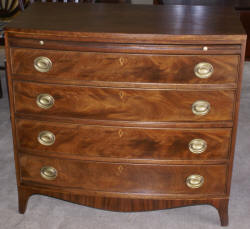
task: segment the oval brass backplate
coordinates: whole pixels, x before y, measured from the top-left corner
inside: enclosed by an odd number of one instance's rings
[[[50,166],[46,166],[42,167],[40,171],[41,177],[47,180],[55,180],[57,176],[57,171],[54,167]]]
[[[190,188],[194,189],[199,188],[203,185],[204,181],[204,177],[200,175],[194,174],[189,176],[188,176],[186,180],[186,185]]]
[[[52,107],[53,106],[55,101],[54,102],[54,98],[51,95],[47,94],[39,94],[36,99],[36,102],[39,107],[44,109],[48,109]]]
[[[202,116],[208,114],[211,108],[210,103],[206,101],[200,100],[192,104],[192,110],[193,114],[200,116]]]
[[[214,68],[213,68],[212,64],[204,62],[200,62],[202,63],[198,63],[194,68],[194,72],[197,77],[203,79],[209,78],[213,73],[214,72]]]
[[[46,72],[50,71],[52,67],[52,62],[48,57],[40,56],[41,57],[37,57],[34,61],[34,66],[36,70],[43,73]]]
[[[48,131],[41,131],[38,135],[37,139],[40,144],[47,146],[53,145],[55,141],[55,136],[52,132]]]
[[[190,141],[189,144],[189,149],[192,153],[196,154],[200,154],[206,151],[207,147],[207,142],[205,140],[201,139],[194,139]]]

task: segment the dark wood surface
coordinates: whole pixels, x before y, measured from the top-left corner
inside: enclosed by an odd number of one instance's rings
[[[23,75],[27,79],[38,79],[46,77],[46,80],[54,79],[93,81],[123,82],[142,83],[167,83],[190,84],[210,84],[235,83],[238,76],[237,69],[239,60],[237,55],[187,55],[183,56],[169,55],[157,55],[153,54],[149,55],[110,53],[83,52],[61,51],[34,49],[29,49],[11,48],[12,66],[12,74],[19,76]],[[201,62],[209,62],[214,67],[214,72],[211,77],[204,79],[199,78],[195,75],[194,70],[195,66]],[[43,73],[38,72],[31,64],[37,56],[45,56],[49,58],[53,64],[52,68],[49,72]],[[77,59],[79,61],[73,61]]]
[[[237,17],[232,8],[209,7],[199,6],[159,6],[135,5],[125,4],[123,5],[115,4],[52,4],[54,3],[43,4],[36,3],[19,15],[7,26],[6,31],[13,31],[26,32],[52,33],[54,34],[59,31],[62,31],[61,36],[66,32],[71,32],[71,36],[81,36],[81,33],[119,33],[129,37],[129,34],[141,35],[145,34],[173,35],[244,35],[244,31]],[[70,15],[70,20],[63,15]]]
[[[240,16],[241,21],[249,37],[250,33],[250,27],[249,23],[250,19],[250,1],[248,0],[162,0],[162,4],[167,5],[186,5],[191,6],[189,5],[205,6],[224,7],[226,6],[234,8]],[[247,42],[246,55],[245,53],[246,59],[246,60],[250,60],[250,41],[248,38]]]
[[[176,160],[183,164],[185,160],[190,160],[186,163],[194,163],[193,160],[197,163],[203,163],[203,160],[224,160],[229,158],[229,150],[231,139],[231,128],[213,128],[207,129],[203,128],[197,129],[153,128],[120,127],[108,126],[86,125],[69,124],[58,122],[44,122],[32,120],[17,119],[17,125],[18,147],[21,151],[28,151],[38,155],[41,155],[64,158],[72,158],[85,160],[118,161],[125,161],[149,163],[153,160],[159,163],[170,163],[169,160]],[[200,154],[194,154],[189,149],[189,142],[194,139],[202,139],[206,141],[208,146],[205,152]],[[54,144],[50,146],[45,146],[39,143],[37,139],[40,132],[45,130],[52,132],[55,136],[56,140]]]
[[[212,198],[201,198],[191,199],[193,198],[185,199],[178,198],[170,199],[144,199],[119,198],[101,197],[97,195],[93,196],[86,196],[76,192],[72,195],[72,191],[66,191],[58,190],[54,188],[52,189],[48,187],[44,188],[32,186],[28,186],[24,185],[26,186],[19,187],[19,212],[24,213],[28,200],[30,196],[36,194],[45,195],[84,205],[107,210],[127,212],[163,209],[201,204],[208,204],[213,206],[217,209],[221,219],[222,225],[225,226],[228,224],[228,217],[227,213],[228,209],[228,198],[220,197]],[[202,221],[202,216],[200,218]],[[204,220],[206,217],[204,215]]]
[[[241,46],[236,44],[212,44],[209,40],[206,42],[194,44],[163,44],[165,45],[157,44],[140,44],[140,45],[132,43],[115,43],[107,42],[109,43],[99,42],[86,42],[68,41],[64,41],[64,38],[58,40],[42,39],[43,45],[40,44],[41,39],[39,37],[33,38],[20,38],[17,33],[13,34],[13,32],[9,38],[9,43],[11,47],[16,48],[27,48],[47,50],[79,51],[86,52],[116,53],[145,54],[179,54],[180,52],[183,54],[197,54],[201,55],[222,54],[241,54]],[[206,51],[203,51],[204,47],[208,47]],[[25,34],[22,35],[25,36]]]
[[[234,112],[235,92],[230,90],[195,91],[155,90],[150,89],[146,90],[110,88],[102,88],[98,87],[94,88],[87,87],[41,84],[15,81],[14,86],[15,112],[47,116],[72,117],[79,119],[110,120],[121,121],[161,122],[174,121],[231,121],[234,117]],[[211,109],[207,115],[195,115],[192,111],[192,104],[200,100],[210,102]],[[55,99],[55,105],[48,109],[44,109],[37,106],[36,101],[37,96],[44,93],[49,94]]]
[[[250,1],[248,0],[162,0],[163,4],[168,5],[195,5],[212,6],[221,7],[229,6],[233,7],[238,10],[250,9]]]
[[[232,9],[226,8],[179,6],[135,6],[127,5],[122,8],[112,4],[105,5],[99,4],[76,7],[72,5],[54,7],[50,4],[34,4],[10,25],[6,31],[6,48],[11,117],[12,123],[19,202],[19,212],[24,213],[29,197],[34,194],[42,194],[77,203],[108,210],[127,211],[153,210],[197,204],[211,204],[217,208],[223,225],[228,225],[228,201],[230,190],[242,76],[246,37],[237,16],[232,13]],[[54,52],[71,54],[71,66],[80,59],[87,61],[93,55],[92,59],[96,66],[89,61],[88,81],[80,79],[87,69],[68,66],[64,69],[53,60],[55,72],[41,74],[33,70],[34,57],[51,53],[51,50],[59,50]],[[214,75],[205,82],[193,78],[193,66],[189,68],[189,64],[194,65],[196,59],[211,62],[216,66]],[[188,142],[195,137],[207,139],[208,145],[207,151],[200,155],[198,159],[190,155],[187,149]],[[37,133],[43,128],[48,129],[56,134],[56,141],[51,147],[44,147],[37,144]],[[208,100],[211,105],[211,110],[207,115],[198,117],[192,113],[192,104],[198,100]],[[55,99],[54,107],[45,110],[37,107],[36,98],[39,93],[50,93]],[[203,174],[205,181],[202,187],[190,190],[186,185],[186,177],[191,174]],[[54,166],[58,171],[58,176],[53,182],[41,179],[40,168],[46,165]],[[116,65],[118,55],[129,59],[135,56],[128,68]],[[57,13],[66,13],[70,17],[60,22]],[[138,77],[133,64],[138,62]],[[64,63],[64,55],[58,55],[56,59],[60,59]],[[88,17],[94,20],[75,20]],[[14,55],[15,50],[22,50],[18,55]],[[172,65],[165,64],[166,60],[171,60]],[[174,57],[183,63],[178,65]],[[42,39],[45,45],[39,46]],[[100,76],[92,70],[101,72]],[[166,82],[163,75],[168,75]],[[182,65],[187,66],[180,71]],[[47,18],[43,17],[45,10]],[[209,50],[204,51],[205,45]],[[119,70],[121,75],[115,74]],[[225,62],[221,61],[220,54]]]
[[[191,194],[201,196],[206,194],[211,195],[222,195],[226,193],[226,181],[227,167],[224,165],[202,165],[204,166],[192,165],[185,166],[177,165],[161,165],[129,164],[80,161],[65,160],[22,154],[20,160],[22,183],[27,183],[32,182],[52,186],[67,188],[87,190],[89,192],[95,192],[93,191],[112,193],[114,192],[122,196],[122,193],[130,193],[132,198],[133,194],[142,197],[146,195],[149,196],[153,195],[166,196],[169,194],[177,195],[184,194]],[[192,174],[201,174],[204,178],[204,184],[201,188],[192,189],[186,186],[186,178]],[[40,169],[45,165],[52,165],[56,169],[58,174],[56,180],[49,181],[42,178],[40,174]]]

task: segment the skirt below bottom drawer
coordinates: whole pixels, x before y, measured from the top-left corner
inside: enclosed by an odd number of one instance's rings
[[[34,156],[27,154],[20,155],[21,178],[21,182],[33,182],[46,185],[51,185],[66,188],[77,188],[89,191],[97,191],[112,192],[146,194],[150,195],[159,194],[190,194],[205,195],[209,194],[214,195],[221,195],[225,194],[226,186],[227,165],[165,165],[113,163],[95,162],[58,159]],[[192,175],[198,175],[203,178],[203,184],[197,188],[192,188],[187,185],[187,179]],[[52,167],[55,169],[47,171],[41,168]],[[194,179],[191,183],[196,184],[200,182]],[[44,178],[44,175],[48,175],[49,180]],[[43,170],[43,176],[40,174]],[[52,179],[55,174],[56,178]]]

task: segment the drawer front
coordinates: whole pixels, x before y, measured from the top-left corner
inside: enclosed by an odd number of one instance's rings
[[[103,88],[93,88],[74,86],[51,85],[31,83],[16,81],[14,84],[15,112],[45,115],[54,115],[62,117],[68,117],[88,119],[105,120],[150,121],[213,121],[232,120],[234,107],[234,91],[229,90],[207,91],[186,91],[164,90],[147,90],[125,89]],[[36,99],[45,94],[49,94],[53,99],[53,105],[46,109],[39,107]],[[198,102],[196,101],[206,101],[204,106]],[[201,109],[207,114],[200,115]]]
[[[126,164],[111,163],[93,162],[57,159],[51,159],[23,154],[20,156],[21,176],[21,183],[34,182],[44,184],[70,188],[78,188],[87,190],[111,192],[153,194],[225,194],[227,169],[226,165],[183,166],[173,165],[160,165]],[[191,175],[199,175],[203,177],[204,181],[202,186],[198,188],[191,188],[186,185],[187,178]],[[48,173],[48,167],[54,167],[50,169]],[[41,168],[42,172],[43,178],[41,175]],[[55,179],[53,180],[46,180],[48,179]]]
[[[40,152],[44,155],[65,156],[80,156],[84,158],[93,158],[97,157],[127,159],[149,159],[170,160],[174,159],[179,160],[196,160],[227,159],[229,150],[231,134],[231,129],[227,128],[201,129],[173,129],[139,128],[131,128],[104,126],[99,126],[83,125],[27,120],[20,120],[16,120],[18,144],[19,149]]]
[[[228,83],[236,83],[238,72],[238,55],[159,55],[137,54],[103,53],[85,52],[63,51],[16,48],[11,48],[12,68],[12,73],[16,75],[24,75],[31,80],[40,79],[46,77],[46,80],[72,80],[95,81],[125,82],[150,83],[199,83],[204,84],[209,83],[213,84]],[[207,78],[199,78],[195,73],[195,66],[200,63],[211,63],[213,74]],[[47,57],[51,62],[51,68],[45,72],[40,72],[34,65],[34,61],[39,57]],[[44,60],[40,59],[40,67],[44,68]],[[36,62],[38,67],[39,62]]]

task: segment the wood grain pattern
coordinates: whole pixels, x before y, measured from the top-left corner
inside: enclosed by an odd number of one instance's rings
[[[120,211],[139,211],[160,209],[197,204],[211,204],[217,208],[223,226],[228,225],[228,207],[237,124],[246,36],[238,18],[231,9],[222,7],[211,7],[169,6],[163,7],[141,6],[126,6],[122,7],[111,5],[76,5],[35,4],[9,24],[5,32],[9,92],[19,200],[19,212],[24,213],[28,199],[33,194],[41,194],[97,208]],[[189,136],[195,137],[198,133],[209,142],[207,154],[200,155],[199,161],[189,156],[182,141],[188,142]],[[33,65],[32,51],[38,54],[48,54],[64,63],[65,69],[53,59],[54,67],[50,73],[40,74],[31,69]],[[198,59],[212,61],[216,68],[215,74],[205,81],[194,79],[189,67]],[[45,127],[56,132],[56,143],[48,150],[38,147],[35,142],[36,132]],[[191,190],[185,186],[185,180],[189,172],[204,174],[205,182],[201,189]],[[191,105],[197,100],[208,100],[212,108],[208,115],[201,117],[194,116],[191,111]],[[55,97],[55,105],[46,111],[38,108],[35,101],[38,93],[49,93]],[[40,176],[40,167],[44,165],[53,165],[59,170],[59,177],[54,181],[45,181]],[[12,54],[19,49],[14,68],[19,66],[13,75]],[[77,70],[79,58],[88,63],[89,68],[88,73],[83,63]],[[85,152],[76,142],[89,144]],[[92,138],[98,139],[103,145],[98,142],[94,146]],[[137,140],[136,145],[126,143]],[[44,40],[45,45],[40,45],[39,40]],[[119,61],[118,55],[124,57],[123,61]],[[204,46],[208,47],[208,51],[203,51]],[[92,69],[99,70],[101,76]],[[26,139],[32,136],[31,143]],[[71,140],[75,145],[69,147]],[[164,141],[166,135],[170,141]],[[146,140],[141,144],[140,139]],[[21,62],[26,64],[17,66]],[[125,145],[121,151],[121,144]],[[36,19],[43,17],[42,21]]]
[[[20,157],[21,175],[22,183],[33,182],[53,186],[66,188],[67,187],[81,189],[89,191],[97,191],[127,193],[135,193],[143,195],[163,195],[172,194],[176,195],[181,194],[208,194],[221,195],[226,194],[226,181],[227,167],[224,165],[188,166],[174,165],[176,166],[168,165],[151,165],[135,164],[94,162],[71,160],[55,159],[22,154]],[[204,177],[204,183],[202,187],[195,189],[190,189],[186,184],[186,178],[192,174],[198,174]],[[58,174],[57,178],[52,181],[45,180],[40,174],[40,169],[44,166],[52,166],[57,170]]]
[[[125,159],[138,160],[146,159],[150,161],[155,160],[212,160],[227,159],[229,155],[229,150],[231,139],[231,128],[197,129],[171,129],[149,128],[120,127],[87,125],[80,125],[52,122],[45,122],[34,120],[26,120],[18,119],[16,122],[17,130],[18,148],[23,151],[28,150],[41,155],[58,157],[79,158],[90,160],[110,160],[110,158],[121,161]],[[195,154],[189,151],[189,142],[197,138],[205,140],[208,146],[205,152],[200,154]],[[55,136],[56,140],[54,144],[50,146],[45,146],[39,143],[37,139],[40,132],[46,130],[52,132]]]
[[[84,119],[138,121],[228,121],[233,120],[234,104],[234,91],[229,90],[211,91],[191,91],[159,90],[145,90],[129,89],[107,88],[94,88],[74,86],[67,86],[32,83],[15,81],[14,86],[15,111],[19,113],[30,113],[44,115],[52,115],[64,117],[72,117]],[[210,103],[211,109],[207,115],[199,116],[192,113],[192,104],[199,100],[204,100]],[[52,95],[55,100],[54,106],[49,109],[43,109],[37,106],[36,99],[38,95],[44,93]]]
[[[145,54],[187,54],[192,55],[196,54],[201,55],[212,55],[210,54],[223,55],[227,54],[234,55],[234,54],[241,55],[241,46],[236,44],[206,44],[208,43],[200,44],[167,44],[163,45],[159,44],[153,44],[115,43],[93,42],[66,41],[62,40],[56,40],[44,39],[37,36],[34,38],[30,38],[16,37],[17,34],[12,34],[9,38],[9,43],[10,47],[15,48],[30,48],[35,49],[56,50],[88,52],[115,53]],[[208,50],[203,50],[204,46],[206,46]],[[40,41],[43,41],[43,44],[41,45]]]
[[[18,16],[15,20],[8,24],[6,30],[10,32],[26,33],[30,37],[34,34],[47,34],[54,39],[61,37],[67,37],[72,40],[76,38],[79,39],[91,40],[121,43],[167,43],[171,41],[179,42],[181,40],[193,40],[193,43],[208,41],[215,38],[217,42],[221,40],[224,43],[228,43],[233,40],[238,40],[245,37],[245,33],[232,7],[227,7],[183,6],[158,6],[136,5],[124,4],[126,5],[112,4],[51,4],[41,4],[37,3],[28,8],[23,14]],[[46,20],[39,20],[42,15],[46,15]],[[63,15],[70,15],[70,20]],[[195,26],[194,21],[200,22]],[[195,35],[197,39],[192,39]]]
[[[70,117],[68,118],[57,116],[49,116],[36,114],[20,113],[15,113],[15,117],[19,119],[28,119],[44,121],[48,121],[48,120],[56,122],[71,123],[75,124],[88,125],[101,125],[119,127],[129,127],[152,128],[232,128],[233,126],[233,120],[229,121],[219,121],[221,122],[215,121],[205,122],[201,121],[193,122],[152,122],[130,121],[125,121],[107,120],[85,119],[79,119]]]
[[[56,79],[65,80],[101,81],[121,82],[152,83],[193,83],[205,84],[234,83],[237,78],[238,55],[214,55],[216,56],[180,55],[169,56],[161,55],[151,55],[108,53],[75,52],[71,51],[60,51],[35,49],[11,48],[12,66],[12,73],[26,76],[28,81],[30,79],[34,80],[45,77],[47,81]],[[194,67],[201,62],[207,62],[213,65],[214,69],[212,76],[206,79],[201,79],[196,76],[194,72]],[[48,58],[52,61],[52,68],[49,72],[41,73],[36,70],[33,65],[35,59],[40,56],[44,56]]]
[[[69,192],[61,189],[52,189],[48,187],[44,188],[34,186],[25,186],[21,185],[18,190],[20,194],[19,197],[19,212],[23,214],[26,209],[28,200],[30,196],[36,194],[45,195],[68,201],[75,203],[81,204],[86,206],[113,211],[128,212],[150,211],[155,210],[172,208],[186,206],[196,205],[207,204],[211,205],[217,209],[221,219],[221,226],[228,226],[228,198],[208,198],[194,199],[190,198],[182,199],[174,198],[176,199],[168,199],[166,198],[161,200],[141,199],[116,198],[95,196],[87,196],[80,193]],[[202,220],[202,217],[199,219]]]

